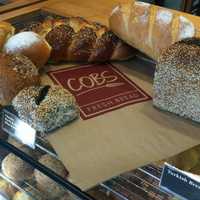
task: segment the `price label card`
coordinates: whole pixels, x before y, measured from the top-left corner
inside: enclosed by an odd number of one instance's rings
[[[176,195],[180,197],[182,199],[192,200],[196,200],[200,199],[200,177],[196,175],[183,171],[180,170],[166,163],[163,169],[162,175],[160,183],[160,187],[166,191]]]
[[[36,131],[30,126],[26,123],[21,120],[20,120],[15,111],[13,111],[12,107],[6,107],[1,110],[1,129],[24,144],[27,145],[32,148],[35,148],[36,135]]]

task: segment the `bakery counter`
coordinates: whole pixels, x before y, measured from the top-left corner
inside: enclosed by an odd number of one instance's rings
[[[12,83],[2,90],[5,94],[2,101],[5,105],[12,105],[4,108],[9,116],[3,118],[1,129],[3,139],[2,145],[10,148],[29,163],[71,191],[78,195],[80,199],[88,200],[92,198],[83,192],[98,184],[102,185],[105,181],[122,173],[158,160],[170,157],[200,143],[199,124],[155,108],[152,101],[153,95],[153,81],[156,63],[133,49],[100,23],[108,25],[108,16],[112,9],[118,1],[99,0],[99,5],[90,0],[81,2],[74,0],[65,1],[57,0],[19,10],[1,15],[3,20],[11,23],[15,28],[15,36],[11,27],[11,36],[4,46],[3,51],[11,54],[0,57],[3,61],[1,79]],[[94,190],[98,193],[103,190],[102,198],[107,199],[104,188],[99,187]],[[110,195],[114,199],[130,199]],[[118,179],[111,182],[119,181],[121,185],[124,180]],[[83,18],[98,22],[99,23],[89,22]],[[15,82],[9,74],[14,74]],[[154,199],[146,195],[144,199]],[[49,187],[44,181],[42,186]],[[34,172],[34,183],[37,182]],[[16,127],[12,120],[17,121]],[[132,193],[130,200],[135,198]],[[57,193],[52,190],[52,196]],[[158,187],[159,180],[155,180]],[[24,55],[14,54],[19,52]],[[70,17],[79,15],[80,17]],[[126,61],[117,61],[125,59]]]

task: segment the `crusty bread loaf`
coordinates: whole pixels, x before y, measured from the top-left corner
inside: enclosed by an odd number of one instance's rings
[[[148,56],[157,61],[160,53],[166,48],[172,44],[183,39],[190,37],[200,37],[200,18],[196,16],[173,10],[157,6],[142,2],[136,1],[132,1],[126,4],[122,4],[114,8],[109,20],[111,30],[119,37],[125,41],[132,46],[144,53]]]
[[[10,24],[6,22],[0,22],[0,51],[1,51],[4,45],[4,44],[7,40],[7,39],[13,35],[15,31],[15,28]]]
[[[0,105],[8,105],[18,92],[24,88],[33,85],[39,85],[40,83],[40,79],[37,68],[36,67],[28,58],[22,55],[18,54],[9,55],[5,54],[0,54]]]
[[[24,121],[30,125],[36,130],[43,133],[47,133],[61,127],[77,118],[79,115],[78,107],[75,99],[73,95],[67,90],[60,86],[50,86],[38,86],[28,87],[20,91],[17,96],[13,99],[12,104],[17,112],[20,118]]]
[[[123,42],[114,34],[106,27],[97,23],[91,22],[79,17],[68,17],[64,19],[60,19],[48,18],[41,22],[34,22],[29,25],[21,31],[32,31],[37,33],[46,39],[52,48],[51,56],[50,60],[55,62],[62,61],[82,61],[93,62],[100,61],[117,60],[121,60],[126,59],[134,55],[134,50],[128,45]]]
[[[45,65],[49,58],[51,50],[51,48],[46,41],[46,40],[41,37],[37,34],[33,32],[21,32],[9,38],[7,42],[5,43],[3,51],[8,54],[18,54],[20,53],[28,57],[38,68],[42,68]]]
[[[200,39],[193,38],[191,39],[186,39],[182,41],[176,43],[172,45],[163,52],[160,57],[157,65],[154,80],[154,89],[153,104],[157,107],[163,110],[168,111],[193,120],[200,123],[200,58]]]

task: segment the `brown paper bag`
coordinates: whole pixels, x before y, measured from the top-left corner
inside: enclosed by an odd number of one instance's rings
[[[177,154],[199,143],[200,139],[199,125],[169,113],[163,112],[153,108],[151,99],[143,102],[131,104],[99,115],[85,120],[79,119],[58,130],[54,133],[48,136],[48,139],[55,149],[58,155],[70,172],[72,181],[83,189],[89,188],[100,182],[118,174],[138,167],[139,166]],[[130,62],[115,63],[116,68],[140,87],[143,91],[152,96],[153,69],[147,64],[134,60]],[[48,69],[51,71],[60,68],[65,70],[71,65],[62,65]],[[52,80],[45,74],[42,81],[45,83],[52,83]],[[66,73],[66,80],[61,80],[62,83],[70,79],[69,76],[73,74],[73,70]],[[113,87],[112,93],[117,90]],[[76,79],[71,79],[73,83]],[[90,83],[85,82],[86,85]],[[93,78],[95,77],[93,73]]]

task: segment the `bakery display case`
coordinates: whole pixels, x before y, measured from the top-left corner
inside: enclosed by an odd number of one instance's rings
[[[94,199],[69,182],[62,178],[69,175],[66,169],[62,168],[62,165],[46,155],[43,159],[49,164],[49,168],[45,167],[36,161],[41,155],[30,151],[24,147],[25,153],[24,153],[15,147],[4,141],[0,138],[0,160],[1,164],[0,177],[0,198],[4,200],[8,200],[15,199],[13,200],[24,199],[30,200],[55,199],[77,200],[79,199],[90,200]],[[56,166],[58,174],[57,174],[51,170]],[[34,153],[35,160],[32,158]]]
[[[162,178],[163,164],[163,159],[184,151],[198,144],[200,140],[199,131],[199,116],[196,112],[196,98],[198,81],[190,81],[195,87],[191,87],[189,78],[192,72],[187,68],[190,63],[193,67],[199,62],[194,55],[199,55],[199,41],[193,40],[186,40],[174,45],[174,43],[189,36],[199,36],[199,17],[136,1],[131,1],[131,5],[123,3],[111,12],[111,1],[103,10],[105,0],[101,0],[103,5],[97,8],[95,4],[87,0],[79,7],[80,2],[71,0],[67,2],[59,0],[51,4],[46,4],[44,8],[36,7],[25,12],[18,11],[9,15],[3,15],[4,19],[0,27],[5,33],[4,41],[1,40],[3,53],[0,57],[0,64],[2,68],[0,72],[0,104],[5,105],[0,108],[0,148],[2,148],[0,191],[2,198],[19,199],[41,199],[126,200],[173,200],[178,199],[175,194],[164,190],[159,185]],[[199,148],[179,157],[165,161],[181,170],[195,174],[199,174]],[[159,61],[162,48],[169,48],[168,53]],[[103,25],[108,23],[108,10],[111,31]],[[181,92],[173,102],[176,89]],[[192,91],[191,99],[186,95],[188,90]],[[156,160],[162,160],[161,162],[145,165]],[[184,84],[178,84],[181,75],[181,82],[185,78]],[[177,71],[183,67],[188,70]],[[199,79],[197,74],[191,77]],[[15,54],[17,52],[25,55]],[[91,13],[86,12],[91,9]],[[161,92],[166,91],[166,95]]]

